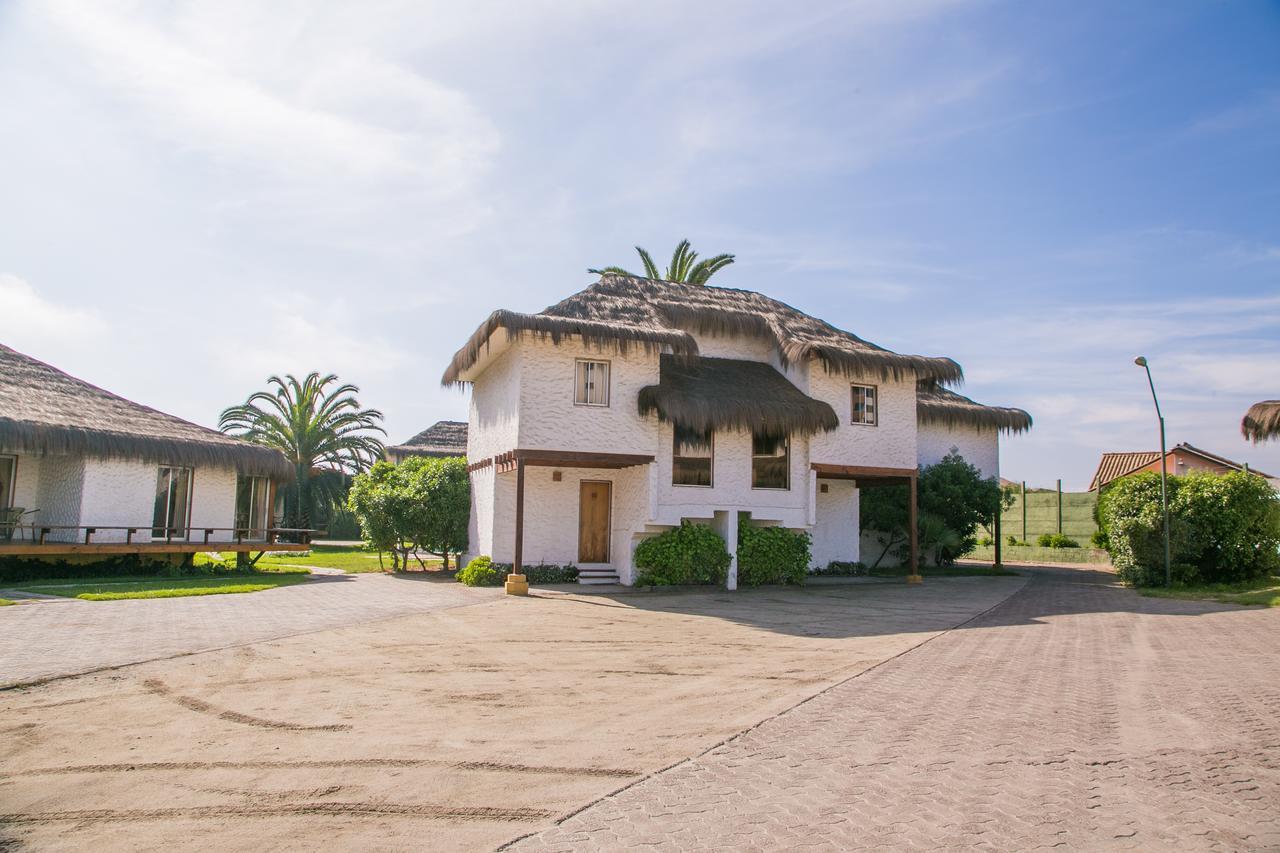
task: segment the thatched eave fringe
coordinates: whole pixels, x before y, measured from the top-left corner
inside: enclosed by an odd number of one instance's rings
[[[664,328],[651,328],[540,314],[527,314],[500,309],[492,313],[453,357],[442,379],[442,386],[466,383],[462,375],[479,361],[482,353],[488,350],[492,335],[501,329],[506,331],[509,341],[528,335],[551,340],[557,346],[566,336],[580,337],[586,346],[598,349],[612,348],[625,354],[631,346],[641,346],[647,352],[668,350],[681,356],[697,356],[697,343],[688,333]]]
[[[932,381],[922,381],[917,384],[917,419],[919,424],[940,424],[950,428],[963,427],[977,427],[1011,433],[1027,432],[1032,426],[1032,417],[1022,409],[982,405]]]
[[[1280,438],[1280,400],[1265,400],[1257,403],[1250,407],[1243,419],[1241,425],[1242,435],[1256,444],[1271,439]]]
[[[199,467],[205,466],[230,468],[247,475],[266,476],[279,480],[291,480],[295,474],[293,468],[281,451],[244,442],[206,443],[175,438],[27,422],[0,417],[0,451],[39,456],[80,455],[111,459],[136,459],[152,463]]]

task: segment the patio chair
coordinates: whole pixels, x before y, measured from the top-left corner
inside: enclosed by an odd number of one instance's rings
[[[15,531],[19,530],[21,525],[21,519],[25,513],[25,508],[21,507],[0,508],[0,542],[7,542],[12,541]]]

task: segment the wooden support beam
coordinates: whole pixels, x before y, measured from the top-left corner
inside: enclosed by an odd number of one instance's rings
[[[524,495],[525,489],[525,471],[526,463],[523,458],[515,458],[516,476],[515,538],[512,570],[505,582],[505,592],[509,595],[524,596],[528,595],[528,584],[523,572]]]
[[[918,477],[914,475],[910,478],[909,513],[910,559],[909,569],[910,573],[907,578],[908,584],[921,584],[923,579],[919,572],[919,546],[918,523]]]

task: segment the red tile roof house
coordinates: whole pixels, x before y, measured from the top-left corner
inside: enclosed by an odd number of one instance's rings
[[[862,487],[895,482],[914,484],[919,465],[935,463],[954,446],[988,476],[998,477],[998,433],[1029,429],[1031,418],[1022,410],[982,406],[944,387],[961,380],[961,369],[952,359],[894,353],[756,292],[611,275],[535,315],[496,310],[453,357],[442,383],[471,387],[466,453],[472,482],[469,556],[486,553],[502,563],[576,563],[584,581],[633,583],[633,550],[639,542],[689,519],[714,526],[734,554],[740,515],[752,525],[778,525],[812,534],[813,566],[860,558],[859,493]],[[727,586],[736,587],[736,566],[731,566]]]
[[[1139,451],[1135,452],[1112,452],[1103,454],[1090,486],[1090,490],[1096,490],[1121,477],[1145,471],[1161,472],[1161,456],[1159,451]],[[1167,452],[1167,470],[1170,475],[1183,475],[1196,471],[1205,471],[1219,474],[1248,469],[1246,465],[1217,455],[1182,442]],[[1275,477],[1253,469],[1255,474],[1275,483]]]

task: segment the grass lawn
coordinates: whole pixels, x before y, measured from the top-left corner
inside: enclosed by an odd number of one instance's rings
[[[254,592],[305,582],[309,576],[304,572],[276,572],[263,574],[254,572],[225,576],[208,576],[177,578],[130,578],[112,577],[29,582],[13,585],[11,589],[92,601],[104,601],[128,599],[162,598]]]
[[[1228,584],[1207,584],[1192,586],[1174,586],[1170,588],[1154,587],[1142,588],[1138,590],[1143,596],[1168,598],[1202,600],[1211,600],[1226,603],[1274,607],[1280,607],[1280,575],[1250,581]]]
[[[273,553],[265,555],[258,563],[259,568],[271,566],[295,566],[337,569],[352,573],[376,572],[390,569],[391,561],[389,553],[384,555],[380,566],[377,552],[358,546],[333,546],[315,545],[309,554],[287,553]],[[441,565],[441,560],[435,557],[423,558],[429,567],[437,567]],[[414,561],[410,564],[417,568],[417,563]]]
[[[961,565],[949,567],[923,567],[918,571],[922,576],[931,577],[993,576],[1017,576],[1017,572],[1006,569],[998,570],[989,566],[976,566]],[[909,573],[905,566],[875,568],[868,572],[869,576],[878,577],[906,577]]]

